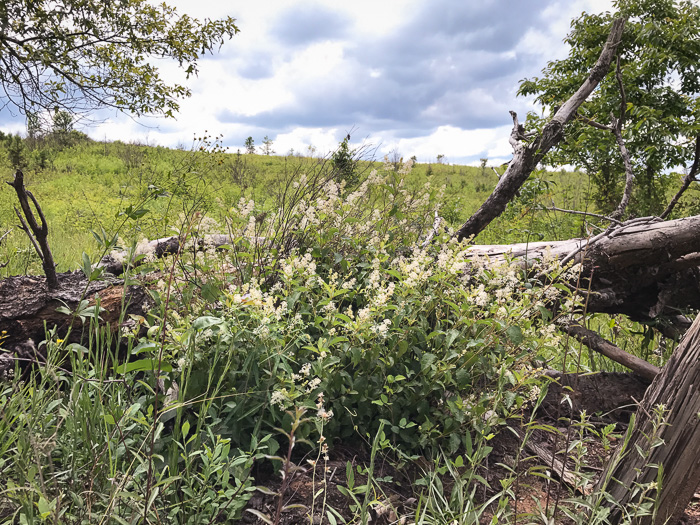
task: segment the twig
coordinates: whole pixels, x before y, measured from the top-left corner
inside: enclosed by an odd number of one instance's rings
[[[694,161],[689,171],[684,177],[682,185],[679,190],[669,203],[665,211],[660,216],[661,219],[665,219],[672,211],[680,198],[694,180],[697,174],[700,162],[700,134],[696,138]]]
[[[581,115],[576,115],[576,119],[581,121],[591,126],[601,130],[610,131],[612,132],[612,128],[609,126],[602,124],[598,123],[598,122]]]
[[[605,236],[609,235],[609,231],[607,230],[603,232],[586,241],[581,243],[581,245],[574,249],[561,260],[560,265],[563,266],[573,259],[579,252],[590,246]]]
[[[616,119],[611,113],[611,119],[612,131],[615,136],[625,168],[626,180],[622,199],[616,210],[611,215],[616,218],[622,216],[629,202],[634,182],[634,174],[629,154],[622,136],[622,129],[625,119],[627,104],[620,64],[620,57],[618,54],[616,62],[616,78],[621,96],[620,107],[620,116]]]
[[[13,230],[13,228],[12,228],[6,232],[6,233],[1,236],[0,237],[0,243],[2,243],[3,239],[9,235]]]
[[[611,113],[610,118],[612,123],[608,126],[597,122],[584,116],[576,115],[577,119],[595,128],[611,132],[615,137],[624,164],[626,177],[625,187],[621,201],[616,209],[610,216],[616,219],[622,216],[629,202],[634,182],[634,174],[629,154],[622,136],[622,130],[625,118],[627,107],[626,95],[623,82],[620,63],[620,55],[616,56],[616,78],[621,97],[619,113],[619,118],[617,118]]]
[[[563,209],[553,206],[547,208],[547,210],[586,216],[590,216],[599,218],[607,220],[614,223],[619,226],[622,226],[623,223],[616,219],[608,216],[594,213],[590,212],[586,212],[580,211]]]

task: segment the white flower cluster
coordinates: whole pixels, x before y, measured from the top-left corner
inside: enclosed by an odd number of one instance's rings
[[[290,281],[296,277],[302,277],[307,285],[312,285],[315,281],[317,277],[316,272],[316,264],[311,253],[307,253],[302,256],[292,256],[286,259],[281,262],[282,273],[285,280]]]

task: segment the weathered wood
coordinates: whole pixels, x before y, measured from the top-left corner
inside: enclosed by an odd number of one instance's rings
[[[506,171],[491,194],[483,204],[459,229],[455,235],[459,240],[474,237],[503,212],[509,203],[547,152],[562,139],[564,126],[574,118],[578,109],[608,73],[620,41],[625,22],[624,18],[617,18],[613,22],[608,38],[596,63],[591,70],[588,77],[575,93],[561,106],[554,116],[544,127],[539,135],[530,143],[523,143],[525,137],[514,113],[512,113],[514,122],[511,142],[514,146],[514,155]]]
[[[54,290],[48,290],[45,278],[25,276],[10,277],[0,281],[0,332],[7,331],[7,336],[3,343],[3,349],[13,352],[18,349],[21,354],[33,344],[27,340],[32,340],[35,345],[45,339],[45,328],[57,327],[57,336],[63,338],[72,324],[71,341],[80,341],[83,330],[80,320],[56,311],[57,307],[66,306],[73,311],[83,297],[91,306],[99,296],[100,307],[104,309],[100,315],[102,325],[108,323],[116,330],[122,311],[122,305],[126,305],[126,313],[143,313],[142,308],[147,299],[146,289],[138,286],[127,286],[126,297],[122,303],[122,298],[125,292],[123,280],[111,277],[88,283],[81,271],[57,274],[58,287]],[[23,354],[19,357],[31,357]]]
[[[663,482],[658,498],[658,509],[656,520],[649,517],[639,518],[635,523],[645,525],[676,524],[700,483],[700,401],[700,315],[685,335],[682,341],[660,374],[656,377],[644,396],[637,413],[636,423],[625,450],[620,447],[598,482],[598,488],[603,488],[608,481],[606,489],[615,505],[604,499],[601,504],[611,506],[612,514],[611,523],[619,523],[621,512],[617,505],[627,509],[635,504],[633,488],[639,484],[648,484],[656,481],[659,465],[663,466]],[[650,449],[649,437],[652,433],[654,408],[662,404],[667,410],[664,426],[657,431],[657,436],[664,444]],[[637,450],[650,451],[647,458],[642,457]]]
[[[572,488],[577,487],[580,483],[580,477],[566,466],[564,462],[557,458],[555,454],[544,447],[535,442],[530,438],[525,445],[529,451],[539,457],[543,465],[549,466],[555,475]],[[590,493],[590,484],[588,483],[579,489],[585,494]],[[521,432],[517,432],[523,440],[526,436]]]
[[[635,219],[594,238],[506,245],[469,246],[469,254],[487,256],[497,262],[509,258],[521,259],[524,266],[531,266],[531,261],[547,259],[570,260],[582,264],[581,276],[584,278],[579,293],[586,293],[587,279],[591,279],[591,293],[587,298],[587,307],[589,312],[620,313],[640,321],[648,321],[663,316],[676,316],[681,308],[700,308],[700,234],[700,215],[669,221]]]
[[[558,325],[563,331],[574,337],[591,349],[628,368],[642,377],[651,381],[658,375],[660,369],[644,360],[626,352],[608,341],[595,332],[575,323],[563,323]]]

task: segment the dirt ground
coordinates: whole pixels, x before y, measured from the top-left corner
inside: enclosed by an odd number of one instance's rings
[[[536,447],[527,447],[522,451],[521,440],[515,432],[504,430],[489,443],[493,448],[481,473],[492,489],[480,484],[475,495],[481,501],[487,501],[511,468],[518,473],[517,483],[512,486],[516,498],[512,503],[523,524],[539,521],[533,517],[540,512],[538,508],[559,509],[554,522],[564,525],[571,523],[561,511],[565,499],[572,497],[572,487],[560,481],[561,463],[535,455],[535,449],[551,454],[551,450],[560,450],[577,438],[575,427],[564,424],[566,417],[584,410],[590,415],[588,420],[599,435],[601,429],[612,423],[616,424],[615,434],[620,435],[626,430],[630,415],[635,411],[635,402],[642,399],[647,383],[631,374],[597,374],[586,376],[559,376],[534,417],[537,422],[557,428],[559,432],[534,431],[527,442]],[[363,502],[364,495],[358,496],[358,502],[342,493],[342,489],[347,486],[346,465],[369,465],[369,458],[366,451],[347,444],[334,444],[329,453],[329,459],[313,466],[307,458],[297,458],[296,464],[301,467],[290,476],[281,505],[288,508],[280,514],[279,524],[310,524],[309,515],[315,525],[341,523],[340,515],[350,524],[354,521],[358,504]],[[380,489],[372,498],[378,501],[370,507],[370,524],[408,524],[414,521],[417,502],[412,484],[429,465],[420,459],[397,471],[388,461],[376,460],[374,477],[384,479],[377,484]],[[607,444],[588,431],[585,452],[579,469],[597,479],[619,440],[612,436]],[[276,495],[256,492],[242,516],[242,523],[265,524],[263,516],[274,520],[281,499]],[[270,473],[257,476],[256,483],[278,493],[282,485],[280,473]],[[691,502],[681,523],[685,525],[700,525],[700,498]],[[448,496],[451,489],[449,477],[444,477],[444,491]],[[367,478],[356,474],[355,487],[364,484]],[[481,523],[489,523],[492,515],[486,511]],[[570,460],[565,467],[573,472],[574,466]],[[510,427],[516,428],[521,425],[515,420]]]

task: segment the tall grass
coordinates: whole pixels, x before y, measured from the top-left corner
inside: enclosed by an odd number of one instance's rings
[[[78,345],[48,327],[38,361],[17,366],[14,377],[3,379],[0,412],[0,515],[5,523],[212,523],[237,521],[255,491],[265,491],[254,475],[272,465],[284,472],[274,512],[255,512],[259,519],[276,525],[289,508],[284,499],[306,453],[325,460],[334,443],[367,440],[370,462],[359,469],[348,465],[344,490],[357,522],[365,523],[386,498],[375,471],[379,459],[405,464],[428,458],[414,486],[415,506],[401,518],[417,523],[552,522],[564,513],[546,505],[539,516],[518,516],[520,461],[525,443],[498,487],[489,487],[483,474],[495,435],[507,431],[542,401],[546,387],[539,365],[567,352],[581,351],[555,332],[555,317],[582,309],[578,296],[563,285],[577,270],[543,261],[549,275],[543,283],[509,262],[496,266],[469,257],[467,247],[452,240],[449,228],[431,233],[434,213],[444,209],[456,225],[496,178],[478,168],[435,166],[414,168],[408,163],[358,163],[358,183],[351,186],[329,159],[230,157],[205,136],[192,152],[128,145],[81,142],[50,157],[47,168],[28,179],[48,217],[56,258],[63,269],[89,250],[86,274],[92,275],[91,261],[121,243],[133,261],[139,237],[181,236],[177,254],[143,266],[154,307],[110,327],[99,324],[99,303],[86,318],[88,336]],[[574,216],[556,223],[541,207],[560,198],[574,206],[585,198],[576,187],[544,180],[553,174],[539,174],[485,235],[488,240],[562,235],[582,226]],[[3,244],[0,256],[10,261],[5,273],[35,272],[37,267],[14,232]],[[335,523],[345,517],[327,505],[321,483],[307,512],[308,521]],[[605,523],[604,491],[566,502],[561,508],[591,510],[593,522]],[[229,244],[197,250],[213,229],[229,234]],[[107,232],[92,252],[84,239],[99,227]],[[469,201],[457,201],[471,185],[475,188]],[[10,224],[11,213],[3,208],[2,224]],[[580,463],[575,447],[563,451]],[[646,498],[636,510],[652,508]],[[580,433],[577,443],[584,444],[588,434]]]

